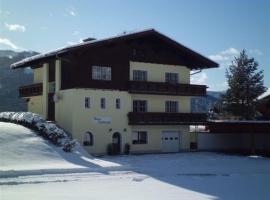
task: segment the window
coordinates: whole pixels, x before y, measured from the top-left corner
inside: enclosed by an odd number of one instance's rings
[[[177,73],[166,73],[165,76],[165,82],[172,83],[176,84],[177,83],[179,82],[178,75]]]
[[[147,81],[147,71],[139,70],[133,70],[133,80],[136,81]]]
[[[165,106],[165,112],[178,112],[178,102],[176,101],[166,101]]]
[[[86,146],[93,146],[93,134],[90,132],[86,132],[85,134],[84,132],[83,141],[83,145]]]
[[[133,103],[133,112],[147,112],[147,101],[143,100],[134,100]]]
[[[106,107],[106,99],[105,98],[101,98],[100,101],[100,105],[101,109],[105,109]]]
[[[132,134],[132,143],[135,144],[147,144],[147,132],[145,131],[133,131]]]
[[[96,66],[92,66],[92,79],[95,80],[111,80],[111,67],[106,67]]]
[[[121,107],[120,102],[120,98],[117,98],[116,101],[116,106],[115,104],[116,108],[116,109],[120,109]]]
[[[90,108],[90,97],[85,97],[85,108]]]

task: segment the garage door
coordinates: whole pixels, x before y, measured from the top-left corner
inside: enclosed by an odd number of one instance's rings
[[[180,144],[179,137],[179,132],[175,131],[163,131],[162,134],[162,139],[161,137],[162,143],[162,151],[165,152],[178,152],[179,150],[179,142]]]

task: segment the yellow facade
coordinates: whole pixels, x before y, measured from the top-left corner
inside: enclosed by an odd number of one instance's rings
[[[31,112],[43,115],[43,109],[42,100],[42,96],[32,96],[34,97],[30,97],[28,103],[28,111]]]
[[[165,112],[165,102],[168,101],[177,101],[179,106],[178,111],[184,113],[189,113],[190,111],[190,97],[182,96],[176,96],[158,95],[139,94],[131,94],[132,100],[146,100],[148,103],[147,108],[149,109],[146,111],[151,112]]]
[[[178,73],[179,79],[179,83],[184,83],[189,84],[190,82],[190,69],[184,66],[169,65],[161,64],[150,63],[138,62],[132,62],[131,60],[130,65],[130,80],[133,80],[133,70],[142,70],[147,71],[148,78],[147,81],[158,82],[165,82],[165,74],[166,72],[173,73]]]
[[[34,78],[33,82],[36,83],[42,83],[43,81],[43,68],[41,67],[39,68],[35,68],[33,71]]]
[[[190,141],[189,126],[171,125],[157,125],[129,126],[127,114],[132,111],[133,100],[146,100],[148,103],[148,112],[165,112],[165,101],[178,101],[179,108],[179,112],[187,113],[190,112],[190,97],[182,96],[153,95],[149,94],[131,94],[127,91],[92,89],[74,89],[60,90],[61,76],[61,61],[56,59],[56,69],[55,114],[55,119],[58,125],[59,125],[68,132],[81,143],[83,143],[83,137],[85,132],[91,132],[94,138],[93,146],[84,146],[89,153],[96,154],[102,154],[106,153],[108,144],[112,142],[112,135],[116,132],[120,133],[121,137],[121,149],[123,153],[125,144],[130,144],[131,148],[131,152],[137,153],[152,152],[162,152],[162,143],[161,139],[163,131],[172,131],[179,132],[180,139],[179,150],[188,150]],[[132,80],[133,70],[147,70],[148,81],[161,82],[165,82],[165,72],[179,73],[179,82],[188,84],[190,80],[189,75],[190,71],[187,67],[181,66],[166,65],[134,62],[130,62],[130,79]],[[48,92],[48,65],[44,63],[43,68],[34,69],[34,82],[43,82],[43,96],[31,97],[29,103],[29,111],[42,114],[46,116],[47,110],[45,111],[48,102],[44,100]],[[147,131],[148,144],[132,144],[132,131]],[[99,102],[101,98],[106,98],[106,108],[102,109]],[[90,97],[90,108],[85,108],[85,97]],[[120,98],[120,109],[116,109],[116,99]]]
[[[133,126],[131,127],[132,131],[147,131],[147,134],[148,140],[147,144],[141,144],[131,145],[131,151],[134,153],[146,153],[150,152],[153,153],[158,152],[162,152],[162,141],[161,139],[163,130],[164,131],[174,131],[179,132],[180,139],[179,150],[180,151],[185,151],[189,150],[189,135],[188,130],[189,132],[189,126],[173,125],[154,125],[146,126],[148,125],[144,126]]]

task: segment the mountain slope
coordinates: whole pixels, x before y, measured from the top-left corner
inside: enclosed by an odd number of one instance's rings
[[[20,52],[16,52],[9,50],[0,50],[0,112],[5,111],[25,111],[26,109],[26,104],[24,100],[19,98],[18,89],[18,87],[24,85],[31,84],[33,80],[33,75],[30,69],[20,69],[12,70],[9,68],[10,64],[11,64],[20,60],[24,58],[32,56],[38,54],[37,52],[28,51]]]
[[[217,92],[219,91],[207,91],[207,96],[205,97],[192,97],[191,100],[191,111],[194,112],[208,112],[217,102],[222,94],[224,93],[223,91]]]

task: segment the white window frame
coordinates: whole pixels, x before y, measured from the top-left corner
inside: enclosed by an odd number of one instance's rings
[[[132,143],[133,145],[144,144],[148,144],[148,132],[144,130],[141,130],[137,131],[132,131]],[[145,140],[141,140],[141,135],[139,134],[144,133],[146,134],[146,136]]]
[[[148,72],[145,70],[133,70],[133,80],[136,81],[147,81],[148,77]]]
[[[178,73],[170,72],[166,72],[165,75],[165,82],[175,84],[179,83],[179,74]]]
[[[111,81],[111,67],[99,66],[92,66],[92,79],[94,80],[98,80]]]
[[[104,97],[100,99],[100,108],[102,109],[106,109],[106,97],[105,99]]]
[[[116,98],[115,103],[115,108],[117,109],[121,109],[121,99],[120,98]]]
[[[174,113],[178,113],[179,111],[179,102],[177,101],[165,101],[165,112]]]
[[[91,101],[90,97],[85,97],[85,107],[86,109],[90,109],[91,107]]]
[[[133,112],[147,112],[148,110],[148,101],[146,100],[133,100]],[[145,102],[144,107],[146,109],[143,109],[143,105],[141,104],[139,103],[143,103],[141,102]],[[140,104],[140,105],[135,105],[135,101],[137,104]],[[137,108],[135,111],[135,106]]]

